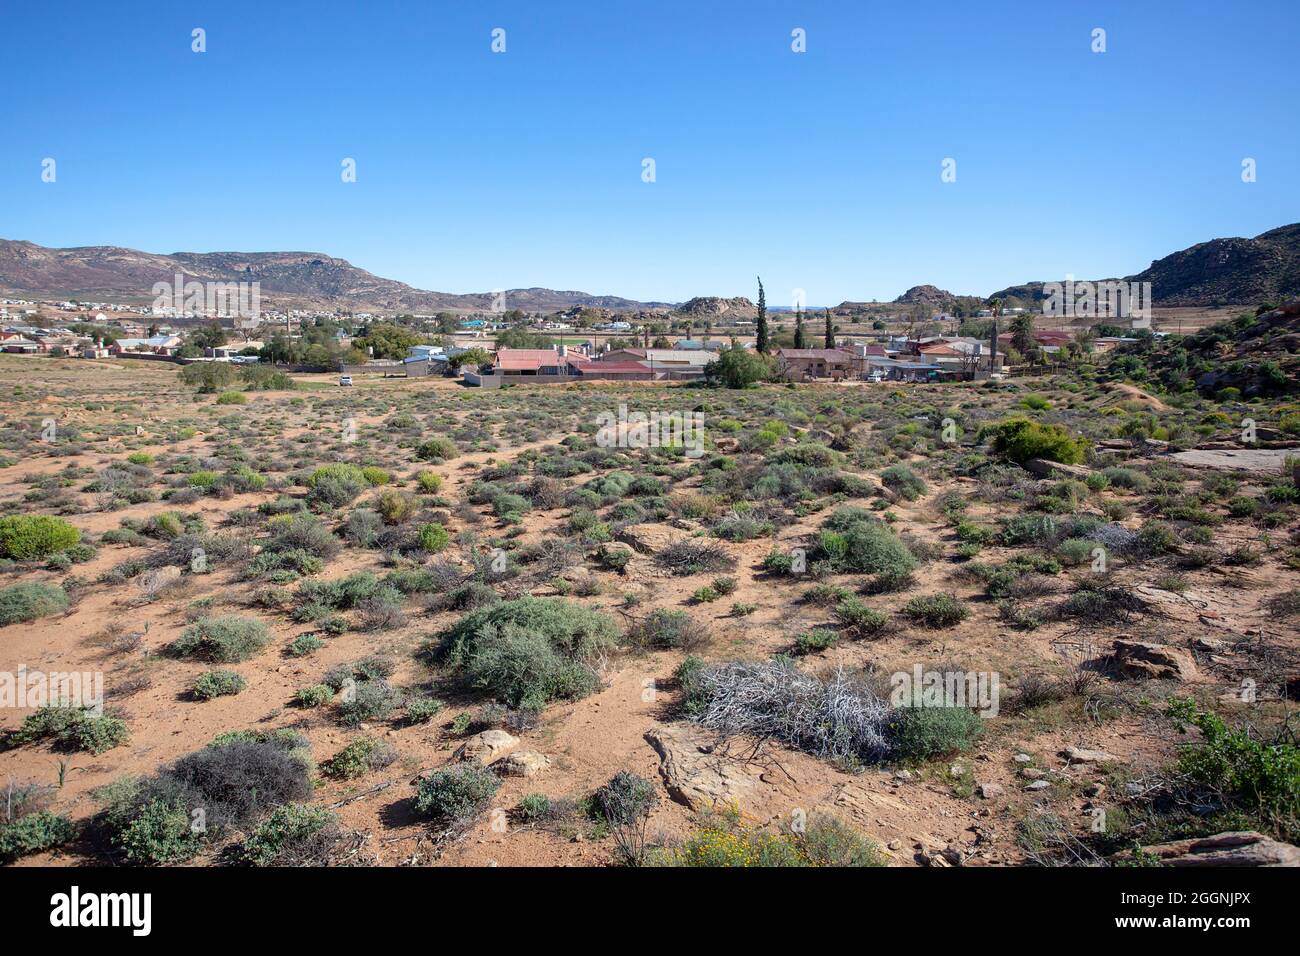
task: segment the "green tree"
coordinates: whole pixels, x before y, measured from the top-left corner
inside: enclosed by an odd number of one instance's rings
[[[758,295],[756,329],[756,348],[757,352],[765,355],[769,349],[768,330],[766,312],[765,294],[760,276],[758,282]]]
[[[389,323],[382,323],[371,326],[363,339],[358,340],[358,345],[363,349],[369,347],[375,359],[399,359],[405,357],[412,346],[421,344],[422,337],[410,329]]]
[[[772,377],[775,373],[774,361],[766,355],[741,348],[732,347],[722,350],[718,359],[705,366],[705,376],[707,381],[734,389],[745,388]]]
[[[834,328],[832,322],[832,318],[829,309],[825,309],[824,347],[828,349],[835,349],[835,343]]]
[[[1012,344],[1015,349],[1026,356],[1037,349],[1037,343],[1034,337],[1034,323],[1032,315],[1022,314],[1014,319],[1011,326]]]
[[[217,319],[200,327],[192,332],[187,343],[200,349],[218,348],[226,344],[228,340],[226,332]]]
[[[796,306],[796,320],[794,336],[794,349],[804,349],[806,346],[804,334],[803,319],[802,309]]]

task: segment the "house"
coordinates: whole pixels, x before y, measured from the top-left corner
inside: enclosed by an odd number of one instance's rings
[[[676,342],[672,346],[674,350],[689,350],[693,351],[700,350],[718,352],[727,347],[727,343],[719,340],[705,340],[683,339]]]
[[[790,380],[805,381],[820,378],[829,378],[839,380],[857,377],[866,369],[865,357],[848,350],[847,349],[778,349],[776,354],[779,374]]]
[[[47,351],[47,347],[36,341],[19,336],[7,338],[0,346],[0,350],[7,353],[34,354]]]
[[[570,353],[566,346],[558,346],[553,349],[501,349],[497,351],[493,366],[493,373],[508,378],[531,376],[545,376],[566,377],[576,374],[576,366],[591,361],[588,357],[579,353]]]
[[[701,369],[718,358],[718,352],[703,349],[693,350],[642,348],[611,349],[601,357],[601,361],[645,361],[656,369]]]
[[[119,339],[109,345],[110,352],[115,355],[132,352],[146,352],[163,355],[172,355],[182,344],[181,336],[160,334],[146,338],[125,338]]]
[[[580,378],[584,380],[649,381],[663,377],[668,373],[652,371],[648,362],[620,361],[609,361],[604,360],[583,363],[576,367]]]

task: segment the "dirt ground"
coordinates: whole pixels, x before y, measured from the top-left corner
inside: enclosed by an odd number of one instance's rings
[[[0,628],[0,670],[103,671],[111,705],[130,725],[130,742],[98,756],[27,746],[0,753],[0,779],[59,783],[54,808],[81,823],[95,814],[94,790],[124,775],[146,775],[228,730],[292,728],[305,734],[319,763],[358,734],[323,713],[291,707],[292,694],[334,665],[379,653],[399,663],[393,682],[413,685],[429,677],[414,655],[421,643],[462,615],[411,606],[406,624],[386,631],[347,630],[308,658],[287,657],[282,647],[308,627],[254,604],[255,582],[243,581],[237,567],[185,578],[154,598],[134,583],[98,583],[101,575],[158,547],[107,545],[70,571],[85,582],[65,614]],[[797,813],[828,809],[847,819],[886,849],[893,865],[920,865],[944,849],[967,866],[1024,863],[1016,826],[1027,814],[1044,807],[1084,829],[1109,788],[1171,760],[1178,740],[1155,710],[1127,700],[1104,720],[1092,719],[1078,701],[991,719],[976,749],[930,765],[851,772],[769,741],[753,756],[716,754],[743,764],[758,779],[739,809],[754,824],[788,821]],[[320,447],[319,464],[329,460],[339,414],[334,376],[297,376],[305,390],[249,393],[247,404],[224,409],[178,385],[174,366],[0,357],[6,428],[30,435],[45,418],[85,434],[75,451],[26,443],[0,471],[0,501],[31,513],[48,513],[42,504],[22,505],[35,479],[75,464],[86,476],[69,483],[63,514],[89,538],[165,511],[199,514],[208,529],[224,529],[231,514],[276,498],[275,488],[178,504],[155,499],[104,511],[79,486],[133,452],[201,456],[216,444],[243,442],[254,452]],[[876,641],[842,641],[820,656],[818,667],[867,668],[883,674],[947,662],[998,673],[1008,687],[1029,673],[1068,674],[1081,643],[1101,654],[1119,633],[1192,647],[1200,674],[1192,690],[1206,699],[1230,698],[1248,670],[1249,646],[1267,643],[1284,656],[1300,647],[1300,637],[1265,617],[1266,599],[1295,587],[1298,575],[1270,554],[1256,567],[1191,572],[1186,591],[1169,599],[1167,611],[1093,634],[1057,621],[1029,632],[1008,628],[979,586],[954,580],[948,561],[925,564],[910,594],[881,595],[872,606],[894,613],[915,593],[952,590],[974,610],[968,620],[940,632],[899,627]],[[364,859],[383,865],[589,866],[615,862],[612,841],[486,815],[459,839],[438,842],[411,809],[412,783],[420,772],[447,764],[462,740],[446,729],[451,720],[482,702],[466,696],[427,725],[362,727],[397,747],[398,761],[354,782],[320,781],[312,802],[334,807],[345,827],[360,834]],[[579,701],[551,704],[540,726],[523,734],[523,745],[552,757],[553,765],[535,778],[506,778],[491,805],[509,811],[529,792],[574,799],[590,793],[622,769],[660,781],[660,759],[646,734],[667,723],[678,693],[671,678],[682,652],[620,653],[607,660],[600,691]],[[623,576],[601,571],[599,593],[574,599],[623,620],[627,591],[640,596],[639,607],[681,608],[712,631],[705,659],[762,659],[789,649],[796,634],[829,622],[829,610],[802,600],[806,585],[765,575],[759,566],[775,542],[762,538],[726,546],[737,562],[737,589],[726,600],[701,604],[691,596],[710,576],[667,577],[639,554]],[[185,691],[207,665],[164,657],[161,651],[185,629],[199,600],[208,611],[258,617],[273,633],[271,645],[250,660],[229,666],[248,681],[242,693],[199,703]],[[406,489],[419,470],[441,474],[452,536],[472,527],[463,505],[479,473],[555,443],[563,434],[530,441],[523,429],[489,415],[497,446],[431,465],[400,453],[381,462]],[[445,380],[362,380],[345,400],[363,405],[350,415],[364,432],[406,410],[478,418],[479,396]],[[959,479],[893,505],[894,529],[950,548],[956,540],[932,502],[946,491],[971,491],[975,479]],[[650,822],[655,839],[680,840],[698,823],[698,815],[665,792]],[[513,533],[516,545],[545,540],[564,523],[570,508],[529,510]],[[35,866],[104,863],[100,849],[86,841],[20,861]],[[347,548],[320,576],[386,568],[378,551]],[[826,514],[811,514],[776,531],[777,547],[796,547],[818,529]],[[68,572],[27,566],[6,572],[1,583],[62,580]],[[143,635],[130,653],[113,653],[101,641],[113,629]],[[1077,764],[1061,755],[1067,746],[1106,751],[1114,762]],[[1133,566],[1120,571],[1130,587],[1153,587],[1158,569]],[[1224,525],[1214,546],[1224,550],[1254,538],[1236,525]],[[972,500],[971,517],[993,523],[1000,507]],[[229,415],[254,424],[252,433],[230,434],[219,423]],[[0,711],[0,729],[15,729],[31,709]],[[1165,411],[1161,400],[1124,387],[1122,396]],[[1051,787],[1026,791],[1028,766]],[[995,562],[1013,553],[993,545],[980,558]],[[1198,637],[1221,642],[1212,652],[1193,649]],[[997,784],[1002,793],[985,800],[975,790]],[[492,523],[491,506],[476,505],[482,523]],[[144,676],[142,690],[112,696]],[[731,611],[732,602],[754,607],[744,616]],[[663,532],[690,535],[689,522]],[[519,408],[527,410],[529,390],[519,390]],[[846,575],[829,583],[858,584]],[[533,594],[560,593],[542,585]]]

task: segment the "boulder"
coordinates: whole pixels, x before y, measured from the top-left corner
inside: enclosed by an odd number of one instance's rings
[[[1087,749],[1074,746],[1069,746],[1062,751],[1062,755],[1072,763],[1101,763],[1116,762],[1119,758],[1104,751]]]
[[[1005,794],[1005,789],[1001,785],[994,783],[982,783],[977,786],[976,791],[978,795],[981,799],[989,800],[1001,797]]]
[[[1231,450],[1223,449],[1196,449],[1173,453],[1169,457],[1182,466],[1196,469],[1280,476],[1283,472],[1283,466],[1287,456],[1294,456],[1294,449],[1276,448],[1244,448]]]
[[[1254,831],[1233,831],[1197,839],[1183,840],[1143,847],[1141,852],[1155,856],[1164,866],[1211,867],[1300,867],[1300,847],[1278,841]],[[1132,851],[1125,851],[1117,857],[1124,858],[1132,856]]]
[[[1023,467],[1034,475],[1043,478],[1074,478],[1083,480],[1092,474],[1092,469],[1082,465],[1067,464],[1041,459],[1032,458],[1024,462]]]
[[[708,810],[715,806],[741,802],[755,791],[761,769],[746,761],[730,758],[715,752],[711,736],[699,728],[688,725],[659,726],[647,732],[645,738],[660,756],[659,770],[667,791],[673,799],[693,810]]]
[[[495,762],[492,767],[504,776],[532,777],[549,768],[552,763],[551,757],[536,751],[516,751]]]
[[[519,739],[502,730],[494,729],[485,731],[468,738],[453,754],[453,760],[469,761],[481,764],[487,764],[511,750],[520,743]]]
[[[1120,674],[1125,677],[1137,679],[1171,679],[1183,681],[1195,680],[1198,675],[1195,663],[1188,651],[1169,646],[1128,639],[1116,639],[1112,649],[1112,658]]]

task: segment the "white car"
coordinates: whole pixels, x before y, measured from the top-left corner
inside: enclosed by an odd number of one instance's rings
[[[341,375],[339,381],[339,386],[353,386],[353,381],[352,376],[348,375]]]

